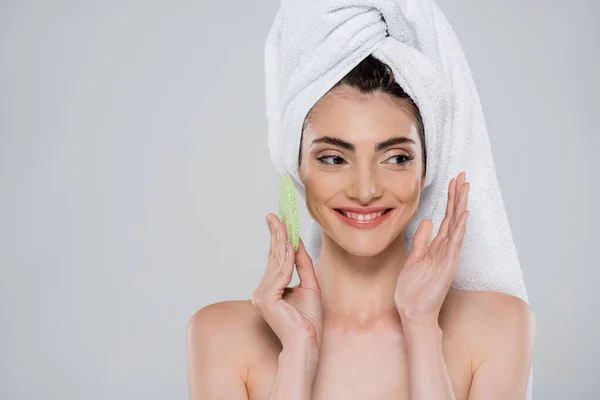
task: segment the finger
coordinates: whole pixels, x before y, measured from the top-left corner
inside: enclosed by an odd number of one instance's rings
[[[280,272],[281,278],[280,285],[280,289],[285,289],[290,283],[292,278],[294,266],[294,256],[293,247],[290,242],[286,241],[284,245],[284,257]]]
[[[445,256],[446,264],[449,273],[454,274],[456,269],[457,263],[464,238],[466,230],[466,225],[469,213],[469,211],[465,211],[460,215],[458,224],[456,228],[452,234],[448,242]]]
[[[454,214],[456,202],[456,193],[457,181],[460,175],[456,178],[452,178],[448,186],[448,197],[445,215],[437,234],[431,243],[429,247],[431,254],[439,255],[442,254],[442,246],[447,242],[447,238],[450,226],[454,218]]]
[[[269,227],[271,232],[270,249],[267,263],[267,267],[264,273],[263,280],[267,282],[267,286],[271,285],[274,280],[281,274],[281,268],[285,254],[285,250],[281,250],[278,245],[278,241],[277,237],[278,233],[277,222],[277,216],[271,213],[266,217],[270,222]]]
[[[277,310],[277,305],[281,300],[286,288],[291,281],[293,272],[293,258],[291,255],[293,248],[290,244],[286,255],[285,241],[282,248],[281,237],[281,226],[277,216],[273,214],[268,214],[267,219],[271,233],[271,246],[270,257],[262,279],[260,283],[253,293],[252,298],[252,302],[253,306],[257,307],[261,315],[266,319],[270,326],[279,326],[278,318],[273,318]]]
[[[428,251],[430,254],[438,256],[443,253],[442,252],[444,244],[448,241],[448,237],[444,236],[439,233],[438,233],[429,246]]]
[[[462,245],[463,240],[465,235],[467,222],[470,213],[467,209],[461,213],[461,216],[459,220],[459,224],[455,232],[451,238],[451,242],[458,252]]]
[[[468,182],[464,185],[466,186],[464,195],[463,200],[460,211],[461,213],[467,210],[468,205],[468,201],[470,190],[470,183]]]
[[[287,232],[285,226],[279,219],[276,223],[277,231],[277,239],[276,237],[277,245],[276,244],[277,251],[277,259],[280,265],[284,264],[286,254]]]
[[[465,210],[459,214],[458,222],[455,228],[451,234],[449,238],[448,244],[449,248],[456,250],[456,245],[460,244],[460,240],[463,232],[466,227],[466,219],[469,212]]]
[[[287,287],[291,281],[293,273],[293,259],[290,249],[293,250],[293,247],[288,243],[284,248],[282,252],[284,256],[282,263],[278,266],[276,274],[275,272],[262,283],[262,292],[271,301],[265,301],[264,308],[268,310],[266,312],[273,311],[268,308],[273,306],[276,300],[282,299]]]
[[[450,224],[449,228],[448,235],[451,235],[454,229],[456,229],[461,214],[464,210],[465,199],[467,191],[468,191],[469,183],[462,183],[458,188],[458,194],[456,199],[452,222]]]
[[[430,242],[432,230],[433,225],[431,219],[425,219],[421,221],[413,238],[411,249],[408,257],[406,261],[406,265],[410,265],[418,260],[422,259],[426,254]]]
[[[282,273],[278,275],[274,274],[273,270],[265,276],[253,293],[252,299],[252,303],[274,331],[280,337],[286,336],[285,330],[288,323],[281,318],[287,315],[281,312],[281,307],[286,307],[287,312],[294,312],[283,298],[287,287],[291,281],[293,270],[293,257],[291,256],[293,249],[292,245],[288,244],[288,252],[281,267]]]
[[[449,224],[453,216],[455,198],[456,188],[457,183],[456,178],[452,178],[449,184],[447,205],[446,210],[445,216],[442,222],[438,231],[438,235],[442,237],[447,236]]]
[[[303,243],[302,239],[299,239],[298,249],[295,255],[295,261],[296,267],[300,281],[299,287],[310,289],[320,292],[320,287],[319,287],[314,268],[313,262],[306,249]]]
[[[457,177],[458,183],[459,181],[459,185],[458,187],[463,184],[466,180],[466,173],[463,169],[463,171],[461,171]]]
[[[288,248],[286,253],[285,246],[283,251],[284,257],[280,265],[276,260],[271,260],[271,264],[266,269],[263,277],[260,283],[253,293],[253,305],[258,301],[262,303],[260,307],[268,312],[268,308],[272,306],[275,300],[281,299],[286,288],[291,281],[293,272],[293,249],[292,245],[288,243]]]
[[[275,258],[275,234],[272,222],[271,215],[272,214],[268,214],[266,218],[267,223],[270,234],[270,244],[268,256],[268,260],[274,260]]]
[[[271,227],[273,232],[272,241],[272,249],[274,257],[274,263],[272,264],[276,270],[280,264],[281,266],[281,250],[279,247],[279,237],[280,235],[278,222],[278,218],[275,214],[270,214]]]

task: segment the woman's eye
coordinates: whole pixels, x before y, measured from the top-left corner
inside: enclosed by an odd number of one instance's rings
[[[407,163],[414,158],[414,157],[406,155],[396,155],[391,157],[387,160],[397,160],[397,162],[392,162],[392,164],[405,164]]]
[[[343,163],[344,161],[342,157],[332,155],[330,156],[326,156],[318,157],[317,159],[320,163],[330,165],[338,165]],[[327,160],[336,160],[339,162],[334,161],[330,162],[326,161]]]

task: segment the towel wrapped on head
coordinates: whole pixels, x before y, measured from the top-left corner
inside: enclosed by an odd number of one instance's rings
[[[460,44],[447,19],[433,0],[282,0],[265,44],[266,107],[268,127],[268,143],[272,160],[279,173],[290,175],[298,192],[305,198],[304,187],[298,176],[298,159],[303,122],[313,105],[367,56],[372,55],[390,67],[397,82],[418,106],[423,122],[427,155],[425,185],[416,214],[405,230],[407,251],[422,219],[431,219],[435,230],[439,228],[445,214],[448,184],[459,172],[465,171],[470,184],[468,229],[462,246],[453,287],[460,289],[504,292],[528,301],[527,292],[497,178],[489,139],[480,101],[471,72]],[[312,221],[304,241],[313,259],[318,258],[321,242],[321,230],[316,222]],[[527,398],[531,399],[531,374]]]

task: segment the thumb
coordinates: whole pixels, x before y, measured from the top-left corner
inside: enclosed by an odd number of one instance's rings
[[[298,249],[295,256],[296,267],[300,281],[299,287],[304,288],[315,290],[320,293],[320,289],[317,281],[313,263],[311,259],[304,246],[302,239],[299,239],[299,244]]]
[[[408,257],[406,261],[406,265],[410,265],[425,257],[431,240],[432,229],[433,225],[432,221],[429,219],[425,219],[421,221],[413,238],[411,249]]]

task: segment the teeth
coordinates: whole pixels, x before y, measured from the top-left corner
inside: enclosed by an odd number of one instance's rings
[[[344,215],[350,218],[361,221],[372,220],[370,219],[376,218],[382,215],[384,211],[377,212],[369,214],[360,214],[348,212],[341,210]]]

